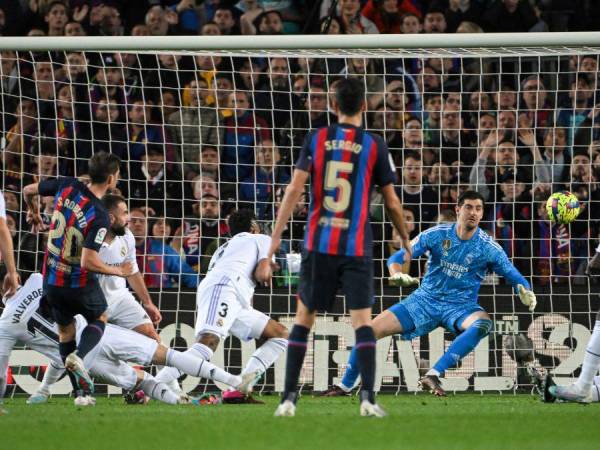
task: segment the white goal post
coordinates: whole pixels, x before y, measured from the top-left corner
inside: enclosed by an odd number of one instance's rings
[[[0,41],[0,151],[2,155],[2,186],[13,227],[17,264],[24,275],[41,268],[45,238],[31,233],[25,221],[21,190],[25,183],[59,175],[85,176],[86,162],[95,151],[112,151],[122,157],[124,177],[119,187],[130,203],[140,266],[164,317],[159,331],[164,342],[181,347],[192,343],[196,287],[217,244],[227,237],[226,216],[235,207],[252,207],[268,233],[303,138],[310,129],[336,120],[328,107],[328,96],[337,77],[353,76],[364,81],[367,104],[365,127],[384,136],[399,171],[398,189],[414,234],[450,217],[458,193],[470,187],[483,193],[488,204],[482,227],[496,238],[538,293],[538,311],[531,315],[499,278],[485,278],[480,301],[495,321],[495,332],[447,376],[449,390],[512,392],[529,384],[523,372],[526,364],[542,367],[563,380],[577,376],[597,309],[597,284],[584,273],[600,234],[600,32],[507,34],[103,37],[3,37]],[[415,391],[419,372],[441,355],[452,337],[441,329],[408,343],[392,337],[379,341],[377,389],[394,392]],[[323,390],[342,375],[354,336],[341,300],[339,311],[318,317],[301,380],[307,390]],[[289,325],[295,308],[298,260],[307,205],[296,210],[278,258],[282,267],[273,288],[257,290],[256,307]],[[375,237],[376,313],[408,295],[387,285],[384,262],[397,244],[376,191],[370,213]],[[575,192],[583,206],[581,216],[570,226],[552,226],[544,214],[544,202],[551,192],[565,189]],[[14,380],[7,393],[33,392],[41,378],[27,367],[43,365],[43,358],[21,349],[10,359]],[[216,353],[214,362],[237,372],[256,344],[228,339]],[[282,390],[285,363],[282,357],[259,386],[265,391]],[[189,378],[183,382],[187,390],[212,388]],[[424,260],[407,267],[415,276],[424,274]],[[67,393],[67,381],[56,386],[56,393]],[[44,202],[46,214],[53,205]]]

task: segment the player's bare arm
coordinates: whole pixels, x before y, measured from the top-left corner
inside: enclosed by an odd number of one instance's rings
[[[408,258],[410,258],[411,250],[409,240],[409,234],[404,219],[402,205],[394,189],[393,184],[389,184],[382,187],[381,191],[384,199],[384,203],[387,211],[393,224],[397,229],[402,241],[402,246],[408,253]]]
[[[129,277],[133,272],[133,265],[129,262],[124,263],[119,266],[113,267],[106,264],[102,261],[97,251],[83,247],[81,255],[81,267],[89,271],[106,275],[113,275],[121,277]]]
[[[27,223],[32,224],[32,231],[35,233],[43,231],[45,227],[41,216],[38,197],[39,197],[38,183],[35,183],[28,185],[24,188],[23,193],[24,200],[27,206]]]
[[[143,277],[140,272],[136,272],[136,273],[128,276],[127,281],[141,302],[142,305],[148,314],[152,322],[157,326],[163,318],[158,308],[154,304],[145,284]]]
[[[277,217],[276,223],[271,236],[272,240],[267,259],[271,259],[279,247],[281,239],[281,236],[294,209],[304,191],[304,187],[309,177],[309,172],[297,168],[294,172],[293,177],[290,183],[286,188],[285,192]],[[265,283],[271,279],[272,273],[272,269],[270,264],[268,265],[264,264],[256,269],[255,276],[258,282]]]

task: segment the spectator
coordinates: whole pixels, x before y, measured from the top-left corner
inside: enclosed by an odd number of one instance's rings
[[[246,91],[237,91],[229,95],[229,107],[234,111],[234,115],[224,120],[225,131],[223,141],[224,145],[221,155],[221,168],[220,173],[222,181],[231,182],[247,178],[252,172],[254,161],[254,147],[258,142],[270,138],[270,134],[267,123],[260,117],[256,117],[250,107],[248,96]],[[236,186],[229,185],[227,188],[230,190]]]
[[[359,0],[340,0],[338,3],[338,14],[345,30],[347,34],[375,34],[379,33],[377,26],[372,21],[361,15],[360,10],[361,5]]]
[[[31,152],[32,140],[38,133],[38,125],[36,105],[34,101],[26,98],[22,98],[16,109],[16,123],[4,134],[3,138],[6,144],[3,150],[4,156],[3,166],[5,179],[5,183],[16,185],[21,189],[25,185],[28,178],[26,174],[31,172],[29,156]]]
[[[187,86],[189,90],[189,104],[185,105],[168,117],[169,132],[177,145],[176,150],[179,158],[184,164],[184,172],[191,172],[197,175],[200,171],[200,150],[207,145],[217,145],[222,142],[223,136],[222,130],[219,126],[216,107],[206,105],[206,97],[202,95],[202,89],[206,89],[208,85],[204,79],[200,78],[199,80],[191,80]]]
[[[421,20],[416,14],[406,13],[401,17],[400,24],[400,32],[404,34],[418,34],[422,32],[423,28]]]
[[[424,18],[424,22],[423,29],[424,33],[445,33],[447,29],[447,25],[444,8],[442,8],[434,2],[429,8],[426,13]]]
[[[85,36],[87,35],[87,33],[79,22],[74,21],[72,22],[68,22],[65,27],[64,35],[68,37]]]
[[[174,239],[173,246],[176,250],[180,250],[185,256],[186,263],[196,271],[202,275],[206,274],[210,260],[212,255],[219,245],[219,237],[227,235],[227,230],[225,222],[221,221],[221,216],[219,199],[209,194],[204,194],[199,202],[194,203],[193,215],[189,216],[184,219],[182,225],[175,231],[175,236],[180,238]]]
[[[401,21],[405,14],[410,13],[415,15],[415,17],[420,16],[420,10],[409,0],[368,0],[362,10],[362,15],[374,23],[380,33],[388,33],[396,34],[401,32]]]
[[[219,199],[219,194],[218,185],[215,178],[207,174],[202,173],[196,177],[192,180],[193,186],[193,196],[195,200],[200,200],[206,194]]]
[[[206,23],[202,26],[200,31],[200,35],[207,36],[217,36],[222,35],[222,33],[219,27],[216,23],[211,21]]]
[[[150,124],[150,112],[148,106],[144,101],[140,99],[132,102],[128,110],[128,137],[129,149],[128,151],[129,159],[133,162],[132,167],[137,166],[136,162],[141,161],[142,157],[145,153],[147,143],[154,143],[156,144],[165,143],[160,129]]]
[[[65,4],[61,1],[53,1],[48,5],[46,15],[45,13],[44,20],[47,25],[47,36],[64,36],[65,27],[68,21],[69,13]]]
[[[557,111],[556,125],[568,130],[567,141],[569,147],[573,147],[578,129],[587,118],[593,119],[594,113],[591,107],[593,106],[592,102],[594,95],[593,85],[591,85],[590,81],[584,73],[579,73],[577,77],[571,84],[569,92],[570,105]]]
[[[477,23],[480,23],[483,12],[483,8],[480,1],[475,0],[448,0],[448,8],[446,9],[444,14],[447,22],[447,27],[446,32],[451,33],[459,32],[459,25],[466,23],[470,23],[478,27]],[[480,28],[480,32],[484,32]]]
[[[494,205],[493,214],[489,222],[493,224],[493,234],[496,240],[510,258],[517,257],[514,264],[521,270],[529,273],[528,261],[524,259],[529,253],[527,240],[518,239],[519,236],[527,236],[530,232],[530,222],[532,218],[531,203],[531,197],[529,191],[526,187],[530,177],[519,168],[518,170],[509,169],[504,172],[499,181],[500,194]]]
[[[14,111],[19,97],[19,70],[17,64],[17,59],[15,51],[9,50],[2,50],[0,53],[0,100],[4,110],[0,112],[1,127],[5,127],[8,119],[5,115],[6,113]]]
[[[546,165],[550,175],[550,179],[553,187],[547,189],[548,193],[563,189],[565,189],[565,183],[569,183],[569,169],[571,162],[570,152],[567,151],[567,130],[564,128],[550,128],[546,130],[543,142],[543,160]]]
[[[287,58],[279,57],[274,57],[269,60],[269,68],[267,74],[255,95],[255,107],[257,114],[270,124],[277,129],[284,127],[291,119],[292,112],[301,109],[301,100],[295,96],[291,96],[290,73],[289,62]]]
[[[94,153],[102,151],[109,153],[114,153],[124,161],[129,159],[127,150],[128,140],[127,134],[123,120],[121,118],[121,111],[115,100],[110,98],[100,98],[94,109],[94,119],[92,123],[93,147]],[[123,176],[130,172],[124,167]]]
[[[291,178],[287,167],[280,165],[281,157],[278,149],[274,144],[272,140],[264,139],[257,147],[256,157],[257,165],[254,174],[243,180],[240,186],[239,199],[254,203],[256,208],[256,217],[260,220],[266,220],[274,218],[270,207],[273,203],[273,194],[279,185],[283,186],[288,184]]]
[[[137,255],[137,263],[144,276],[146,287],[164,289],[173,288],[179,285],[195,289],[200,281],[197,274],[179,255],[176,250],[159,239],[148,236],[147,229],[147,215],[142,209],[136,208],[130,211],[130,228],[135,238]]]
[[[406,152],[404,156],[402,171],[402,180],[401,187],[396,189],[402,204],[410,206],[415,212],[415,221],[419,226],[420,232],[429,227],[433,224],[434,219],[438,212],[439,197],[437,193],[431,186],[423,184],[423,168],[421,156],[414,152]]]
[[[131,205],[135,207],[149,207],[158,215],[165,215],[169,217],[176,217],[181,214],[181,199],[184,198],[182,190],[183,186],[181,181],[175,174],[169,173],[165,161],[165,150],[161,144],[146,144],[146,152],[142,156],[142,163],[134,168],[131,173],[131,177],[128,184]]]
[[[152,6],[147,12],[145,19],[145,24],[151,36],[165,36],[169,34],[169,30],[170,26],[169,19],[173,15],[168,15],[168,12],[159,5]]]
[[[540,76],[536,74],[526,77],[521,84],[522,96],[523,101],[520,106],[519,117],[525,116],[531,126],[535,128],[545,128],[549,123],[552,118],[552,107],[548,99],[548,92]]]
[[[253,23],[254,33],[250,32],[245,34],[272,35],[283,34],[283,23],[282,16],[280,12],[275,10],[268,10],[263,12],[255,19]]]
[[[214,14],[213,21],[216,23],[220,30],[222,35],[237,35],[241,34],[240,30],[236,22],[234,10],[221,4],[219,4],[216,9]]]

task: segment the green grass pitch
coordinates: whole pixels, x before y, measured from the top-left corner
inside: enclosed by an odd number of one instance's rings
[[[4,450],[59,449],[111,449],[209,450],[298,449],[375,449],[456,450],[490,449],[559,450],[600,448],[600,404],[543,404],[531,396],[461,394],[440,400],[428,394],[382,395],[378,400],[390,414],[386,419],[359,418],[357,397],[325,399],[306,395],[301,398],[295,418],[274,418],[273,413],[277,403],[276,396],[264,396],[265,405],[171,406],[153,402],[147,406],[125,405],[119,397],[99,398],[96,407],[75,408],[70,398],[54,398],[46,405],[27,406],[24,398],[7,399],[4,406],[8,413],[0,416],[0,448]]]

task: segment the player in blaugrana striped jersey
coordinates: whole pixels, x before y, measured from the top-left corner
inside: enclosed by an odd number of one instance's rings
[[[44,263],[44,293],[48,300],[54,318],[59,327],[60,349],[74,389],[84,393],[76,397],[76,404],[88,402],[93,391],[93,383],[85,367],[84,359],[98,343],[102,337],[105,328],[107,303],[98,282],[96,273],[126,277],[132,273],[132,266],[129,262],[115,268],[103,263],[98,253],[109,227],[109,216],[100,199],[108,190],[115,187],[119,179],[120,160],[116,155],[100,152],[93,155],[87,168],[92,182],[87,186],[76,179],[69,177],[47,180],[24,187],[24,197],[28,207],[28,220],[33,226],[34,232],[44,228],[36,196],[54,196],[54,210],[48,234],[48,240]],[[74,316],[81,314],[88,322],[80,341],[76,345]]]
[[[379,137],[369,133],[362,128],[362,115],[366,108],[364,88],[358,79],[348,78],[337,81],[332,105],[338,116],[338,124],[320,128],[309,134],[300,153],[292,179],[283,198],[273,232],[269,259],[278,248],[283,230],[310,177],[311,197],[302,258],[295,325],[290,334],[287,358],[285,390],[275,416],[294,416],[297,397],[297,383],[306,350],[308,336],[318,311],[329,311],[333,306],[338,288],[344,293],[355,332],[363,386],[360,409],[361,415],[382,417],[385,413],[375,402],[373,388],[375,373],[375,338],[371,325],[372,306],[374,299],[371,226],[369,220],[370,197],[375,185],[380,186],[386,208],[401,237],[404,247],[409,249],[408,234],[404,223],[401,204],[394,190],[395,168],[384,141]],[[259,281],[268,281],[271,275],[269,266],[264,266],[265,272],[258,271]]]
[[[536,307],[536,299],[528,282],[511,263],[503,249],[484,231],[478,227],[484,213],[484,198],[476,191],[466,191],[459,197],[456,208],[457,223],[438,225],[419,234],[411,243],[413,258],[429,253],[427,271],[419,287],[406,298],[382,313],[373,320],[373,329],[378,339],[394,334],[401,334],[402,338],[408,340],[425,335],[440,326],[458,335],[446,352],[419,381],[420,386],[438,396],[445,395],[440,379],[446,370],[455,366],[460,360],[474,349],[480,341],[491,332],[492,322],[489,316],[478,303],[478,294],[481,283],[487,273],[491,271],[505,277],[531,312]],[[395,285],[406,286],[419,283],[417,279],[401,272],[402,265],[405,261],[405,252],[403,248],[389,258],[388,267],[392,275],[390,279]],[[343,382],[326,392],[326,396],[345,395],[352,389],[358,376],[356,352],[353,348]]]

